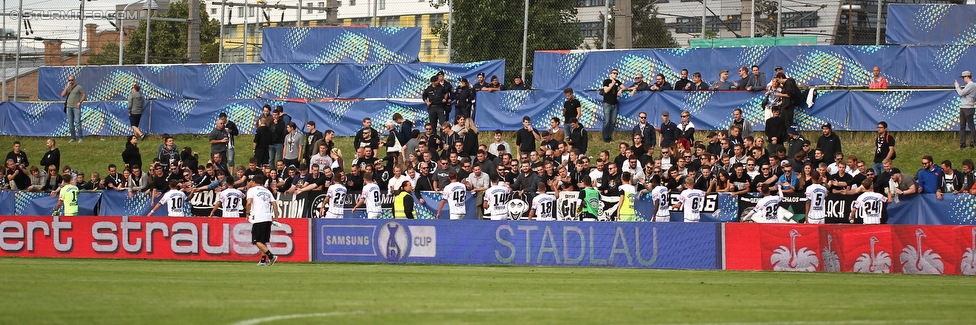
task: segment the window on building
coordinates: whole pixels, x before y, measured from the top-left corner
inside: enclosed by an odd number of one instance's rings
[[[318,2],[319,12],[320,13],[324,13],[326,12],[325,7],[325,3],[323,2]]]
[[[254,17],[255,15],[255,8],[253,7],[249,7],[248,13],[248,17]]]
[[[349,0],[349,5],[351,6],[355,6],[356,4],[356,0]]]
[[[379,17],[379,26],[382,27],[399,27],[400,25],[400,21],[398,16],[389,16],[385,17]]]
[[[377,0],[378,9],[381,10],[385,10],[386,8],[385,9],[386,0]]]
[[[436,26],[444,21],[444,14],[430,14],[429,17],[429,26]]]
[[[238,7],[238,17],[244,17],[244,15],[245,11],[243,7]]]
[[[211,10],[211,15],[216,15],[217,13],[217,9],[213,8]]]
[[[819,16],[816,11],[801,11],[797,12],[783,12],[782,15],[783,28],[813,28],[818,27]]]
[[[432,40],[430,39],[426,39],[428,40],[424,40],[424,51],[425,55],[432,55]]]
[[[606,6],[606,0],[579,0],[579,7],[602,7]],[[615,1],[614,0],[610,0],[610,4],[612,7],[615,3]]]
[[[597,37],[602,31],[603,22],[586,22],[584,23],[578,23],[582,36],[586,38],[593,37]]]
[[[421,27],[422,25],[422,15],[414,15],[414,27]]]
[[[370,18],[366,17],[364,18],[355,18],[351,19],[351,25],[369,25],[370,23]]]

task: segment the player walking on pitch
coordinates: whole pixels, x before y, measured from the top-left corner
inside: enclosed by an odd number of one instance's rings
[[[760,223],[778,223],[782,222],[779,217],[779,204],[782,199],[782,192],[780,189],[777,195],[770,195],[768,184],[761,184],[760,190],[764,197],[759,200],[752,210],[749,211],[747,215],[743,217],[743,221],[750,221]],[[757,214],[762,216],[759,218],[754,218]]]
[[[213,217],[215,212],[220,208],[222,211],[222,217],[236,218],[240,217],[240,213],[243,209],[243,205],[245,196],[240,190],[228,186],[225,179],[221,185],[224,189],[220,191],[216,203],[210,213],[209,217]]]
[[[160,200],[151,210],[148,215],[152,215],[157,210],[161,207],[164,202],[168,205],[168,216],[173,217],[185,217],[184,207],[187,201],[185,193],[184,193],[178,189],[179,183],[177,180],[170,180],[168,185],[169,185],[170,190],[163,195]]]
[[[538,195],[534,198],[532,202],[528,220],[532,220],[535,219],[541,221],[552,221],[556,220],[555,215],[555,206],[556,198],[554,195],[546,193],[547,186],[544,182],[540,182],[537,189]]]
[[[653,200],[656,208],[656,211],[653,222],[670,222],[670,196],[669,189],[665,186],[661,185],[661,181],[660,176],[654,174],[651,178],[650,183],[652,187],[651,194]]]
[[[675,204],[673,208],[684,208],[684,222],[700,222],[700,211],[704,202],[705,195],[703,191],[694,188],[695,180],[690,177],[688,177],[685,182],[686,189],[681,192],[678,199],[679,203]]]
[[[827,194],[827,190],[824,186],[820,184],[820,175],[819,171],[815,170],[811,172],[812,184],[806,188],[805,194],[807,199],[806,205],[807,209],[806,219],[806,223],[811,224],[823,224],[825,216],[825,202]]]
[[[252,243],[256,245],[261,252],[261,260],[258,264],[259,266],[272,265],[276,262],[278,257],[270,251],[268,244],[270,241],[271,230],[274,220],[278,218],[279,213],[277,204],[273,194],[268,189],[263,186],[267,180],[265,175],[259,173],[247,182],[247,203],[246,207],[248,216],[248,220],[252,225],[251,233],[252,237]]]
[[[380,188],[374,180],[372,171],[363,175],[365,184],[361,193],[360,199],[350,212],[355,213],[356,209],[365,203],[367,216],[368,219],[379,219],[382,213]]]
[[[853,204],[853,208],[849,217],[849,219],[853,224],[855,215],[859,211],[861,211],[861,216],[863,220],[863,224],[880,224],[884,204],[883,203],[887,201],[887,197],[873,190],[873,182],[870,180],[866,180],[861,184],[867,191],[863,193],[857,198]]]
[[[450,171],[448,177],[451,182],[444,189],[442,193],[442,199],[438,208],[436,218],[438,220],[441,212],[446,202],[449,206],[450,218],[452,220],[458,220],[464,217],[465,213],[465,202],[467,194],[466,186],[463,184],[457,181],[458,176],[455,171]]]
[[[79,190],[75,185],[71,184],[72,178],[70,174],[66,175],[62,175],[62,182],[59,199],[53,211],[52,215],[57,215],[63,203],[64,206],[64,216],[77,216],[79,207],[78,200],[78,194]]]
[[[510,196],[510,189],[503,181],[499,181],[498,175],[490,175],[490,182],[494,185],[487,189],[485,193],[484,208],[490,209],[490,219],[494,221],[500,221],[508,219],[508,212],[506,206]]]
[[[347,190],[342,184],[342,173],[336,173],[333,178],[334,183],[327,189],[326,197],[323,201],[320,207],[320,215],[324,218],[340,219],[343,218],[344,207]],[[328,213],[325,213],[327,202],[328,204]]]

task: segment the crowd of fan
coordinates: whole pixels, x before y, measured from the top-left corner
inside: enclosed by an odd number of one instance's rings
[[[328,188],[332,183],[341,183],[350,191],[361,191],[365,182],[375,180],[383,192],[396,192],[408,181],[415,192],[443,190],[453,173],[481,201],[481,194],[497,181],[504,181],[515,193],[531,198],[538,191],[579,191],[586,176],[603,196],[619,196],[622,179],[641,189],[651,189],[653,184],[666,186],[671,192],[680,192],[690,185],[706,193],[757,194],[764,185],[772,191],[802,193],[815,177],[833,194],[857,194],[865,191],[865,180],[870,180],[875,189],[890,196],[930,193],[976,193],[973,161],[964,160],[960,171],[955,171],[950,160],[937,163],[928,155],[922,159],[923,168],[912,177],[891,166],[895,156],[895,142],[884,121],[879,123],[875,157],[868,161],[842,153],[841,142],[829,123],[822,126],[822,134],[815,143],[801,137],[791,117],[780,117],[780,103],[768,103],[764,137],[753,132],[751,123],[743,119],[741,110],[736,109],[728,129],[709,132],[705,139],[695,139],[695,129],[688,111],[682,111],[676,124],[665,110],[658,125],[649,124],[646,112],[638,113],[639,123],[632,129],[632,141],[619,143],[617,151],[588,152],[589,135],[579,121],[581,110],[571,88],[566,90],[564,119],[552,118],[544,130],[534,129],[530,117],[523,117],[523,127],[515,132],[514,146],[503,139],[502,131],[495,130],[492,143],[478,143],[479,131],[470,117],[474,102],[458,96],[474,88],[490,91],[495,90],[480,74],[477,86],[462,79],[456,90],[440,75],[433,77],[423,99],[430,105],[445,108],[445,116],[450,116],[450,107],[456,108],[453,122],[428,123],[420,130],[398,113],[378,131],[367,117],[354,138],[352,156],[346,156],[335,146],[333,130],[319,131],[311,120],[301,128],[279,107],[264,106],[255,133],[248,164],[235,167],[234,157],[243,151],[233,141],[241,130],[222,113],[209,137],[212,152],[204,163],[192,148],[176,146],[172,137],[165,134],[150,164],[144,165],[139,146],[140,136],[128,137],[121,165],[110,164],[104,178],[99,172],[82,173],[60,164],[60,152],[54,139],[47,139],[47,149],[39,165],[32,165],[17,141],[3,166],[2,189],[42,192],[56,191],[62,175],[71,175],[81,190],[127,191],[131,195],[145,191],[156,197],[169,190],[169,181],[177,181],[184,192],[245,187],[247,180],[260,173],[268,177],[267,187],[278,195],[294,195]],[[782,71],[767,85],[755,66],[751,76],[743,66],[742,81],[730,85],[748,90],[784,91],[777,87]],[[636,86],[622,90],[659,90],[638,81]],[[727,83],[727,72],[723,72],[719,87]],[[701,84],[700,75],[691,84]]]

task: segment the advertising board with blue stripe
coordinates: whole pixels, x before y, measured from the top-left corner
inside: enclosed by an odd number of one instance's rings
[[[569,266],[604,266],[638,268],[692,269],[717,269],[721,267],[721,252],[718,248],[721,224],[715,223],[633,223],[611,222],[560,222],[463,220],[451,221],[421,220],[313,219],[313,262],[373,262],[441,264]]]

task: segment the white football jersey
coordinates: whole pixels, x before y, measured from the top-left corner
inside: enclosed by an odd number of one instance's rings
[[[826,188],[819,184],[810,184],[805,191],[806,198],[810,204],[810,209],[807,213],[808,220],[823,220],[825,216],[825,208],[826,198],[828,193]]]
[[[669,191],[667,187],[663,186],[656,186],[652,191],[652,199],[657,200],[658,202],[655,215],[657,217],[664,218],[668,218],[661,221],[666,220],[670,218],[670,202]]]
[[[344,212],[345,199],[347,192],[346,188],[340,184],[332,184],[328,189],[326,195],[328,200],[328,213],[339,216],[342,216]]]
[[[185,217],[184,207],[187,200],[186,194],[179,190],[170,190],[164,194],[160,200],[160,204],[161,203],[167,204],[168,216],[173,217]]]
[[[778,223],[780,222],[778,217],[779,207],[782,197],[778,195],[770,195],[760,199],[754,207],[753,210],[753,217],[757,214],[763,219],[762,223]]]
[[[451,216],[461,216],[466,213],[465,204],[467,193],[466,187],[463,183],[455,182],[447,185],[442,192],[443,199],[446,200]]]
[[[375,183],[368,183],[364,185],[361,195],[364,200],[367,213],[382,213],[381,198],[381,194],[380,187]]]
[[[273,194],[266,188],[262,186],[255,186],[247,190],[247,198],[251,200],[251,204],[248,221],[252,223],[268,222],[273,220],[272,204],[276,201]]]
[[[506,205],[510,197],[510,192],[508,187],[499,185],[495,185],[486,190],[485,199],[488,203],[491,217],[492,220],[506,220],[508,217],[508,213]]]
[[[864,192],[855,201],[853,205],[853,209],[860,209],[861,214],[860,215],[864,224],[880,224],[883,207],[883,203],[887,201],[887,197],[877,192]]]
[[[704,203],[705,195],[703,191],[695,189],[686,189],[681,192],[679,196],[679,201],[681,202],[684,212],[684,222],[698,222],[700,219],[700,211],[703,207]]]
[[[551,221],[556,220],[555,213],[556,196],[549,194],[539,194],[533,199],[531,208],[535,213],[535,219],[541,221]]]
[[[234,188],[227,188],[219,193],[218,200],[221,204],[222,216],[236,218],[240,217],[240,213],[244,205],[244,195],[241,191]]]

